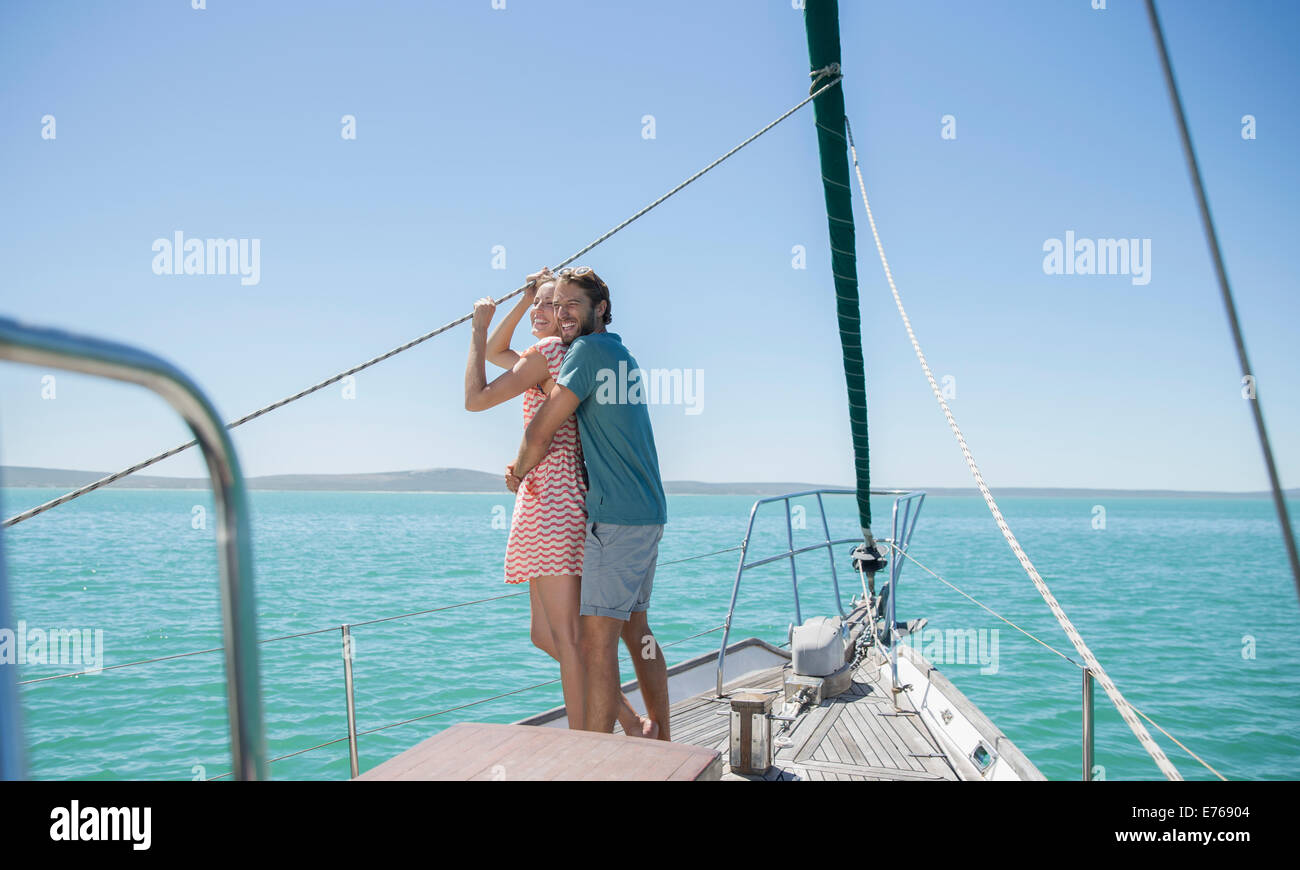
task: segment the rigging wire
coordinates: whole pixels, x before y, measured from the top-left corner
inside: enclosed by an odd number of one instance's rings
[[[1086,667],[1075,660],[959,588],[922,563],[909,553],[900,549],[892,542],[888,542],[890,549],[910,561],[942,583],[994,616],[1063,659],[1082,669]],[[1228,780],[1212,766],[1130,702],[1135,712],[1146,720],[1208,770],[1221,780]]]
[[[813,74],[818,76],[814,84],[824,78],[831,80],[812,91],[807,97],[702,169],[553,267],[554,272],[587,253],[667,200],[769,131],[827,90],[839,84],[842,78],[837,64]],[[472,318],[472,312],[391,350],[227,424],[227,429],[232,429],[315,392],[439,335]],[[107,485],[196,445],[197,440],[192,440],[6,519],[2,525],[6,528]],[[523,285],[495,301],[500,303],[524,292],[530,285]]]
[[[1198,163],[1168,53],[1162,29],[1153,0],[1146,0],[1147,13],[1158,51],[1164,78],[1179,130],[1182,147],[1195,194],[1208,248],[1214,264],[1218,284],[1241,368],[1243,385],[1249,384],[1252,391],[1249,401],[1256,430],[1269,478],[1273,501],[1277,512],[1296,589],[1300,596],[1300,561],[1287,507],[1263,418],[1258,386],[1251,372],[1244,339]]]

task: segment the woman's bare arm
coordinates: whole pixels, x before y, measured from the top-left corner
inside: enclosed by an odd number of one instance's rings
[[[471,411],[479,411],[486,410],[521,395],[530,388],[541,384],[549,375],[545,360],[538,353],[527,353],[522,355],[514,368],[506,372],[474,393],[467,393],[466,408]]]
[[[531,307],[535,296],[535,284],[530,290],[525,290],[516,304],[493,330],[486,340],[485,356],[488,361],[503,369],[512,369],[519,359],[519,354],[510,348],[510,341],[519,322]]]
[[[539,353],[531,353],[519,356],[513,367],[490,383],[486,381],[485,362],[486,332],[495,306],[490,299],[481,299],[475,305],[470,349],[467,364],[465,383],[465,408],[470,411],[482,411],[520,395],[529,388],[549,379],[549,370],[545,361]]]
[[[519,322],[534,304],[538,287],[551,278],[549,267],[544,267],[526,277],[526,286],[519,300],[498,326],[493,330],[486,343],[486,359],[501,368],[512,369],[519,359],[519,354],[509,347],[514,332]]]

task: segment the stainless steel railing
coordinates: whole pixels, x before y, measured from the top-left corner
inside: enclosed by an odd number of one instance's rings
[[[840,595],[833,548],[845,544],[862,542],[861,536],[831,540],[823,495],[856,495],[856,489],[823,488],[758,499],[752,506],[745,535],[740,546],[740,556],[719,652],[716,679],[716,693],[720,698],[723,694],[725,656],[729,634],[736,607],[741,580],[745,571],[783,559],[789,559],[794,599],[796,623],[802,625],[802,619],[795,556],[825,548],[829,559],[836,606],[842,617],[847,617]],[[788,549],[784,552],[749,563],[745,559],[758,510],[763,505],[779,501],[785,504]],[[870,495],[895,495],[891,544],[900,547],[905,552],[920,509],[919,501],[914,513],[911,509],[911,500],[919,498],[922,502],[926,494],[920,491],[872,489]],[[823,542],[796,548],[793,541],[793,523],[791,511],[791,499],[816,496],[824,534]],[[896,559],[891,564],[890,614],[891,630],[894,613],[894,586],[901,568]],[[903,527],[900,533],[899,520],[899,503],[905,503]]]
[[[185,419],[201,448],[211,477],[218,521],[217,532],[228,712],[233,772],[241,781],[267,778],[266,746],[260,687],[250,537],[246,495],[238,460],[224,423],[198,385],[171,363],[141,349],[89,336],[21,324],[11,319],[0,318],[0,359],[72,371],[138,384],[156,393]],[[25,776],[15,666],[0,666],[0,780]],[[3,562],[0,558],[0,625],[9,625],[8,588]]]
[[[1093,781],[1094,754],[1094,734],[1093,676],[1090,669],[1085,666],[1081,668],[1082,674],[1082,755],[1083,772],[1082,781]]]
[[[895,634],[897,625],[896,614],[897,591],[903,563],[926,494],[922,491],[916,491],[899,497],[895,500],[891,517],[891,532],[889,552],[899,558],[891,558],[888,568],[890,573],[888,609],[888,624],[892,688],[896,695],[900,688],[897,667],[898,644]],[[900,522],[900,507],[902,511],[902,517]]]

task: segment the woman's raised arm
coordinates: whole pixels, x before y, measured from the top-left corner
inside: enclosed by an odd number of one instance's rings
[[[536,285],[532,284],[524,292],[516,304],[493,330],[486,341],[486,359],[501,368],[512,369],[519,359],[519,354],[510,348],[510,341],[519,322],[531,307],[535,297]]]
[[[518,355],[513,367],[490,383],[486,381],[485,362],[486,332],[495,308],[491,299],[483,298],[475,303],[472,325],[472,335],[465,380],[465,409],[471,411],[482,411],[520,395],[531,387],[541,383],[549,377],[549,370],[544,359],[537,353]]]
[[[551,279],[549,267],[545,267],[526,277],[526,287],[519,300],[503,320],[492,332],[486,342],[486,356],[487,360],[504,369],[513,369],[519,358],[519,354],[510,348],[510,341],[519,322],[535,302],[537,290],[542,284]]]

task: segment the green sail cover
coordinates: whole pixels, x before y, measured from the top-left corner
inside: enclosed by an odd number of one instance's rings
[[[845,123],[843,88],[842,84],[827,90],[814,100],[821,170],[828,220],[839,329],[847,389],[856,478],[857,501],[864,537],[869,535],[871,522],[868,425],[857,274],[855,236]],[[805,21],[811,70],[815,72],[841,61],[837,0],[805,0]],[[826,77],[815,84],[820,87],[832,79]]]

